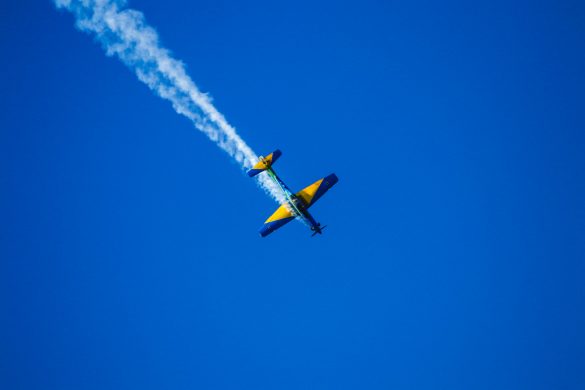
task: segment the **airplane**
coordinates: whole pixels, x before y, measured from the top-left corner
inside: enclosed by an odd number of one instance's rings
[[[317,222],[309,212],[308,209],[335,184],[338,182],[338,177],[333,173],[317,181],[295,194],[294,194],[278,176],[272,166],[283,153],[278,149],[265,157],[260,156],[258,162],[247,172],[248,176],[253,177],[264,172],[277,184],[282,191],[286,199],[286,203],[281,205],[265,222],[259,232],[261,237],[265,237],[296,218],[303,220],[310,228],[313,232],[312,237],[317,234],[321,234],[325,226],[321,227],[321,224]]]

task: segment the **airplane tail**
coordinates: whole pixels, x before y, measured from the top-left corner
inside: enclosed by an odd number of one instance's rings
[[[270,168],[283,153],[278,149],[265,157],[260,156],[259,161],[247,172],[248,176],[253,177],[266,170]]]

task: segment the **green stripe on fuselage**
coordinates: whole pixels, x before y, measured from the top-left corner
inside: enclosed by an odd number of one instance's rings
[[[299,217],[306,219],[303,213],[299,210],[294,201],[296,197],[290,190],[286,185],[277,175],[274,170],[270,166],[266,171],[270,177],[282,190],[290,206]]]

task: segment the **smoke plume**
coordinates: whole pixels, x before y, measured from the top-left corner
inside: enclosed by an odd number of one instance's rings
[[[108,56],[116,56],[135,73],[138,78],[160,97],[171,102],[175,111],[189,119],[197,129],[201,131],[212,141],[231,156],[243,169],[249,168],[258,160],[257,156],[225,118],[214,106],[207,95],[201,92],[186,72],[184,64],[171,56],[171,52],[160,45],[157,32],[147,24],[142,13],[132,9],[125,8],[126,0],[53,0],[58,8],[63,8],[69,11],[75,16],[77,29],[92,34],[102,46]],[[280,203],[283,203],[282,195],[274,183],[265,175],[258,175],[258,184],[273,198]]]

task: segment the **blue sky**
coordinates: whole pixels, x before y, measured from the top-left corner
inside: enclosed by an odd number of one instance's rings
[[[107,57],[90,36],[74,29],[72,16],[44,0],[3,2],[0,9],[0,275],[0,389],[356,389],[494,389],[581,389],[585,387],[585,153],[585,49],[585,5],[579,1],[408,1],[315,2],[132,0],[129,6],[143,11],[167,48],[187,65],[189,74],[258,154],[283,149],[276,169],[291,188],[298,189],[334,171],[340,182],[314,208],[314,216],[329,227],[323,236],[312,238],[305,226],[295,222],[262,240],[256,231],[276,207],[226,155],[136,79],[116,58]]]

